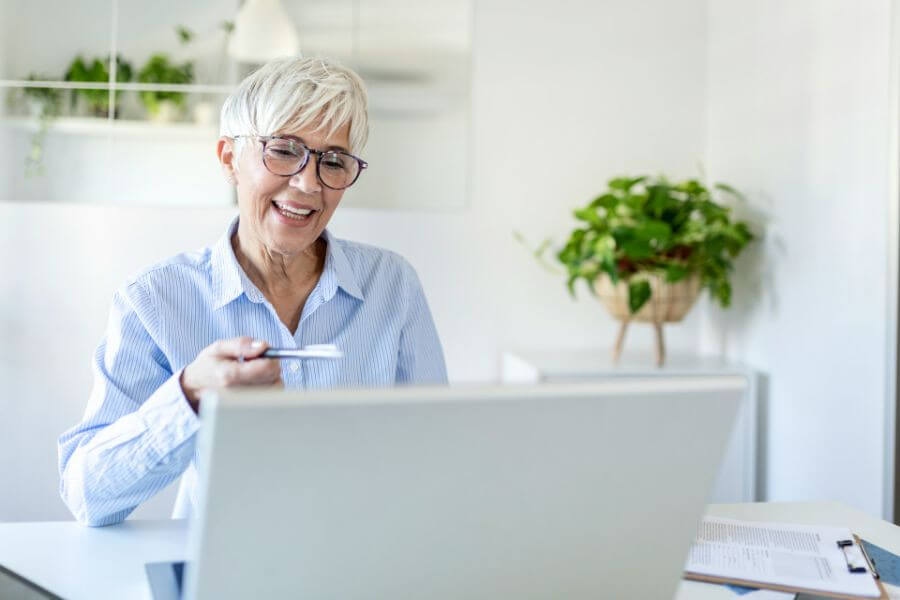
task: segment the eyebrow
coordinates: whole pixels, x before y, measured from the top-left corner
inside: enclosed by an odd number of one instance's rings
[[[279,135],[273,137],[279,137],[285,139],[295,140],[306,146],[311,149],[322,150],[318,148],[311,148],[301,137],[292,135]],[[329,151],[334,150],[345,152],[345,153],[349,153],[349,149],[339,145],[329,145],[324,149]]]

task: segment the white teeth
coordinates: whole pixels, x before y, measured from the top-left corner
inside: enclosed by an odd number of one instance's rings
[[[313,211],[309,209],[299,209],[293,208],[285,204],[275,202],[276,206],[281,210],[287,212],[298,215],[303,216],[309,215]]]

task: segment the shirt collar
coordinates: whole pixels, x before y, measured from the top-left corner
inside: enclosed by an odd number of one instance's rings
[[[327,246],[325,263],[320,281],[323,291],[323,296],[326,301],[331,299],[336,292],[338,287],[342,289],[348,294],[360,300],[364,300],[364,296],[359,285],[358,279],[349,262],[338,239],[325,229],[322,235],[326,242]]]
[[[214,308],[218,310],[244,293],[252,302],[264,302],[264,296],[250,280],[239,264],[234,254],[231,239],[237,230],[239,217],[235,216],[223,235],[212,248],[210,261],[213,292]],[[340,288],[350,295],[360,300],[364,299],[358,280],[338,240],[327,229],[321,234],[327,245],[325,262],[320,280],[316,287],[320,289],[324,301],[330,300]]]

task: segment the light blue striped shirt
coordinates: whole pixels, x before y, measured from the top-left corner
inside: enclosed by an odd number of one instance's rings
[[[58,446],[61,496],[77,519],[90,525],[109,525],[123,520],[139,505],[183,474],[173,516],[188,517],[195,502],[196,468],[195,441],[200,422],[190,407],[180,386],[180,374],[202,349],[218,339],[246,336],[266,340],[271,346],[295,348],[322,343],[336,344],[346,355],[339,361],[282,361],[283,384],[289,388],[363,387],[402,384],[439,384],[447,382],[442,349],[415,269],[397,253],[335,238],[326,231],[327,252],[323,272],[304,305],[297,331],[291,333],[237,262],[230,241],[237,226],[237,218],[214,247],[179,255],[143,271],[114,294],[106,335],[94,355],[94,385],[82,422],[61,435]]]

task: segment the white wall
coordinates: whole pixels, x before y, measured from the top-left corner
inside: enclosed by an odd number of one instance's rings
[[[739,267],[735,310],[713,315],[704,326],[703,349],[726,353],[760,368],[769,378],[764,493],[772,500],[832,499],[846,502],[874,514],[882,514],[883,438],[886,396],[887,298],[889,146],[890,0],[763,0],[755,2],[718,0],[709,3],[707,163],[711,176],[749,192],[748,213],[759,222],[767,221],[767,236]]]
[[[81,418],[91,385],[90,357],[103,332],[111,293],[138,265],[151,263],[172,252],[174,247],[195,248],[218,236],[230,217],[229,209],[138,209],[72,205],[0,203],[0,346],[0,483],[0,521],[61,519],[70,518],[57,493],[55,438]],[[168,512],[167,496],[142,514],[159,515]]]
[[[548,275],[511,236],[516,229],[535,240],[553,234],[559,242],[572,223],[570,209],[591,199],[609,176],[625,172],[666,172],[676,176],[692,175],[703,151],[705,3],[701,0],[671,3],[664,0],[546,3],[487,0],[478,2],[475,18],[473,105],[474,134],[472,195],[467,209],[449,212],[371,211],[344,207],[334,218],[336,234],[389,247],[406,255],[419,270],[443,341],[452,381],[491,380],[498,374],[498,352],[509,347],[610,345],[616,325],[583,289],[578,302],[569,299],[561,276]],[[89,358],[102,330],[111,291],[129,272],[169,254],[213,242],[227,221],[230,210],[108,207],[34,204],[0,204],[0,427],[0,482],[10,482],[14,493],[0,493],[0,521],[69,517],[56,495],[55,437],[80,417],[90,386]],[[669,333],[669,346],[675,350],[695,348],[700,316],[696,314]],[[630,352],[652,346],[650,331],[636,326],[628,341]],[[144,516],[164,514],[166,497],[142,512]]]

